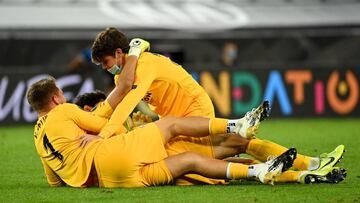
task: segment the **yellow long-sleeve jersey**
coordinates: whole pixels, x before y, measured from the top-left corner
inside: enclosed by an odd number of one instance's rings
[[[175,63],[168,58],[154,53],[144,52],[139,58],[136,70],[135,81],[132,89],[118,106],[122,112],[121,117],[116,118],[117,123],[111,123],[111,120],[108,125],[113,125],[107,129],[115,129],[101,135],[105,137],[111,136],[118,127],[119,122],[123,123],[131,112],[140,101],[141,99],[155,107],[155,112],[161,116],[165,116],[169,115],[176,116],[186,116],[190,115],[207,116],[214,116],[214,110],[210,99],[202,87],[179,65]],[[114,79],[116,85],[119,78],[117,74]],[[197,114],[196,111],[201,108],[201,113]]]
[[[107,119],[97,116],[92,112],[87,112],[72,104],[67,103],[59,105],[53,109],[46,115],[39,118],[34,128],[34,138],[36,149],[42,162],[48,182],[52,186],[60,185],[63,183],[75,187],[82,187],[86,186],[93,162],[94,157],[99,141],[98,139],[89,143],[84,147],[80,147],[80,143],[79,136],[87,132],[99,132],[107,121]]]

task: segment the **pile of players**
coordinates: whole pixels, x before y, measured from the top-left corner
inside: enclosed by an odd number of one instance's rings
[[[140,187],[166,185],[226,184],[233,179],[254,179],[266,184],[274,184],[274,182],[324,183],[338,183],[346,178],[346,170],[336,166],[345,151],[343,145],[339,145],[332,152],[323,154],[318,157],[311,157],[297,153],[295,148],[289,149],[275,143],[257,138],[256,136],[260,123],[269,115],[269,104],[266,100],[239,119],[230,119],[216,118],[212,102],[202,87],[180,66],[164,56],[149,52],[150,44],[142,39],[133,39],[130,43],[125,35],[115,28],[108,28],[96,37],[92,46],[92,60],[114,75],[115,87],[107,97],[100,91],[77,96],[75,104],[67,103],[62,91],[56,84],[56,80],[50,76],[36,82],[27,90],[27,98],[32,108],[38,113],[39,117],[34,129],[34,137],[35,145],[43,166],[48,182],[52,186],[68,185],[74,187],[87,187],[91,186],[108,187]],[[161,118],[153,123],[147,116],[137,113],[131,119],[129,116],[135,107],[141,100],[146,102]],[[253,159],[238,158],[237,155],[245,153],[255,158]]]

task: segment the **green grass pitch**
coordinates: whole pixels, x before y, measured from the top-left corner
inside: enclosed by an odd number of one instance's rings
[[[278,202],[356,202],[360,202],[360,119],[294,119],[282,120],[270,119],[262,124],[258,137],[274,141],[288,147],[295,146],[299,153],[315,156],[321,153],[331,151],[339,144],[345,144],[346,150],[343,160],[338,164],[348,170],[347,180],[339,184],[322,184],[312,185],[290,184],[279,184],[274,186],[264,185],[249,181],[238,181],[226,186],[170,186],[130,189],[106,189],[94,188],[82,189],[66,187],[58,188],[48,188],[40,162],[36,154],[33,143],[32,126],[0,127],[0,202],[132,202]]]

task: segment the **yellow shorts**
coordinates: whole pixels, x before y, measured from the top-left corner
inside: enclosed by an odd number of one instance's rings
[[[189,151],[196,152],[207,156],[213,158],[215,157],[212,143],[211,142],[211,136],[202,137],[194,138],[196,137],[178,136],[169,141],[166,145],[166,150],[169,156],[178,154]],[[186,117],[191,116],[197,116],[208,117],[210,118],[215,117],[214,108],[212,103],[208,95],[204,93],[204,94],[194,99],[192,106],[188,107],[184,116]],[[176,185],[187,185],[210,184],[226,184],[225,180],[213,179],[208,178],[195,174],[187,174],[176,180]]]
[[[161,185],[171,183],[173,179],[163,160],[168,156],[164,146],[164,139],[159,129],[154,122],[135,129],[125,134],[121,134],[102,141],[99,146],[94,158],[95,167],[96,169],[100,187],[143,187],[153,185]]]

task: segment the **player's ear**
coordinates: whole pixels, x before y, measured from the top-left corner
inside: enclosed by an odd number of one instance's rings
[[[89,112],[94,108],[88,105],[86,105],[82,108],[86,111],[90,111]]]
[[[122,53],[123,55],[123,52],[121,48],[117,48],[115,51],[115,55],[116,53],[119,57]]]
[[[66,100],[62,91],[60,90],[58,91],[53,95],[51,99],[52,99],[53,102],[57,105],[61,104],[66,103]]]
[[[54,94],[51,99],[52,99],[53,102],[57,105],[61,104],[61,101],[58,95],[59,94]]]

